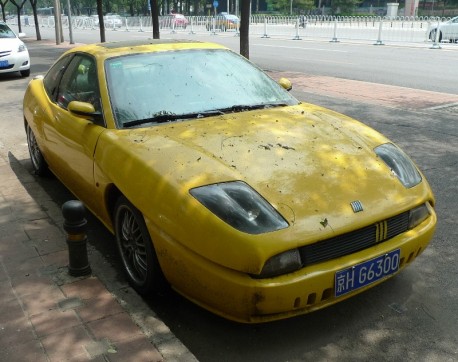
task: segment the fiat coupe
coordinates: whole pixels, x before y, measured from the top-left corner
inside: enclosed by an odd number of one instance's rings
[[[28,85],[23,104],[26,135],[32,164],[37,175],[51,171],[113,232],[127,278],[139,294],[149,294],[170,286],[182,295],[206,309],[231,320],[248,323],[264,322],[308,313],[349,298],[392,277],[422,253],[433,236],[436,220],[434,196],[424,176],[413,162],[398,146],[376,131],[353,119],[325,108],[299,101],[290,94],[291,84],[287,79],[274,80],[243,57],[218,44],[190,41],[153,40],[145,42],[120,42],[78,46],[64,53],[44,76],[34,78]]]

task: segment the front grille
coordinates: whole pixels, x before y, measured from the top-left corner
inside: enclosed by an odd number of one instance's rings
[[[0,51],[0,57],[3,57],[8,56],[13,52],[9,50],[7,51]]]
[[[329,260],[350,254],[365,249],[392,238],[408,230],[409,218],[409,211],[403,213],[393,217],[355,231],[351,232],[299,248],[302,262],[304,267],[309,265]]]

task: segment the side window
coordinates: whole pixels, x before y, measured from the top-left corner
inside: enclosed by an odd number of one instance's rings
[[[55,101],[57,90],[61,77],[72,57],[72,54],[61,59],[48,71],[43,80],[45,90],[51,100]]]
[[[96,63],[93,58],[79,54],[74,56],[63,76],[57,93],[57,103],[62,107],[66,109],[68,105],[71,101],[78,101],[91,103],[94,107],[96,111],[101,111],[100,94],[98,84]]]

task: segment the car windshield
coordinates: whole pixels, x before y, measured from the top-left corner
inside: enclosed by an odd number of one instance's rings
[[[14,32],[5,24],[0,24],[0,38],[15,38],[16,36]]]
[[[136,54],[108,59],[105,64],[105,68],[112,110],[119,128],[193,118],[200,118],[211,115],[255,109],[298,104],[297,100],[263,72],[254,66],[244,58],[228,50],[187,50]]]

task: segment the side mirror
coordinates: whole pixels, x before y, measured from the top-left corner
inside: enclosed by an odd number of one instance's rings
[[[68,104],[68,108],[69,112],[77,116],[79,116],[92,121],[93,120],[98,120],[102,118],[102,116],[100,112],[96,112],[94,107],[91,103],[76,101],[72,101]]]
[[[22,32],[18,34],[18,38],[21,38],[26,37],[26,33]]]
[[[282,78],[279,79],[278,82],[284,89],[288,91],[292,90],[292,84],[290,80],[282,77]]]

